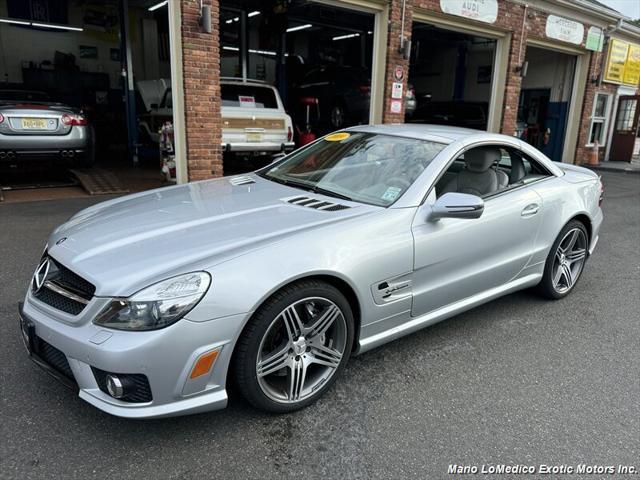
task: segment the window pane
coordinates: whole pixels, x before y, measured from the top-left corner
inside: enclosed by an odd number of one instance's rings
[[[608,96],[603,94],[597,94],[595,102],[594,117],[605,117],[606,113]]]
[[[242,77],[240,58],[240,48],[241,22],[240,11],[234,10],[221,9],[220,14],[220,41],[221,45],[220,58],[220,64],[221,76],[230,77]]]
[[[589,140],[589,143],[593,144],[597,141],[599,144],[603,144],[603,121],[594,121],[592,124],[591,132]]]
[[[629,99],[621,101],[617,118],[616,125],[616,130],[631,130],[635,113],[636,108],[637,100],[633,99]]]

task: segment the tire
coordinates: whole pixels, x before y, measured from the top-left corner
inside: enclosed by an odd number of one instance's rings
[[[287,413],[303,408],[317,401],[333,384],[344,368],[350,355],[354,336],[354,319],[349,303],[341,292],[330,284],[316,280],[302,280],[283,288],[268,299],[255,313],[245,328],[239,340],[234,354],[233,367],[237,387],[244,398],[257,409],[272,413]]]
[[[584,269],[588,255],[589,235],[582,221],[572,220],[562,229],[551,248],[546,261],[542,279],[537,288],[539,293],[548,299],[562,299],[572,291],[579,280]],[[574,240],[573,233],[576,235]]]
[[[348,121],[348,112],[346,107],[342,101],[336,101],[329,110],[329,123],[332,128],[336,130],[344,128]]]

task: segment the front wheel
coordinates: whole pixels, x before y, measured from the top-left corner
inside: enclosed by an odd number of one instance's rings
[[[349,304],[343,295],[334,286],[315,280],[305,280],[287,287],[275,294],[261,306],[250,321],[238,343],[234,361],[237,384],[241,393],[255,407],[272,413],[285,413],[305,407],[314,402],[327,391],[342,371],[350,354],[354,336],[353,317]]]
[[[561,231],[553,245],[546,261],[543,277],[538,287],[541,294],[552,299],[559,299],[568,295],[579,280],[586,261],[588,249],[588,235],[584,224],[575,220],[568,223]]]

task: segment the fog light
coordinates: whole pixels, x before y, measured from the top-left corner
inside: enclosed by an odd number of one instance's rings
[[[124,388],[121,380],[115,375],[106,375],[106,387],[109,394],[114,398],[119,399],[124,396]]]

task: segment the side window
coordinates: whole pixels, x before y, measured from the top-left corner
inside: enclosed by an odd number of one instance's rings
[[[469,149],[457,157],[446,170],[436,185],[436,193],[437,197],[449,192],[467,193],[482,197],[487,197],[507,187],[509,179],[500,166],[504,163],[507,167],[511,159],[508,151],[503,145],[488,145]]]
[[[501,145],[491,145],[469,149],[452,162],[436,185],[436,193],[437,197],[449,192],[467,193],[486,198],[495,194],[530,183],[551,175],[543,166],[520,150],[512,147]]]
[[[515,148],[507,148],[508,158],[500,162],[499,167],[508,177],[508,188],[513,188],[530,183],[551,175],[540,163],[533,159],[523,152]]]

